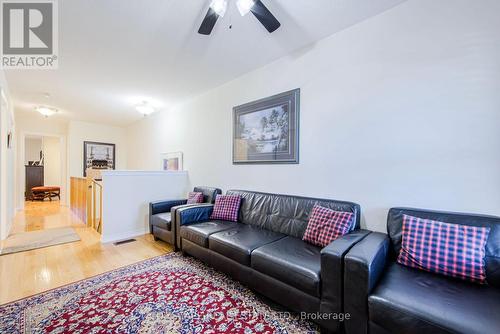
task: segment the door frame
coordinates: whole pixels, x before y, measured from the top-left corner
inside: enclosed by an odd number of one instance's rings
[[[61,197],[60,201],[61,205],[69,206],[68,183],[67,144],[66,146],[67,136],[65,135],[42,132],[38,132],[22,131],[19,136],[19,146],[20,148],[18,161],[19,171],[19,175],[18,186],[19,184],[18,197],[19,205],[18,210],[23,210],[25,203],[24,190],[25,192],[25,169],[24,167],[26,136],[52,137],[59,138],[60,145],[61,165]]]
[[[11,104],[4,86],[3,88],[0,82],[0,132],[1,136],[0,141],[0,240],[4,239],[9,235],[15,213],[16,199],[15,193],[16,189],[15,181],[16,177],[15,160],[16,162],[15,139],[15,121]],[[11,145],[9,149],[7,146],[7,133],[11,132]],[[11,181],[13,183],[11,188]]]

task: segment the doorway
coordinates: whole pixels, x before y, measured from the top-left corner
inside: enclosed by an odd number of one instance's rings
[[[67,165],[66,138],[64,135],[40,133],[29,133],[25,132],[20,134],[19,139],[19,151],[17,169],[18,177],[18,209],[23,210],[27,204],[32,206],[36,203],[52,203],[52,207],[67,206]]]
[[[61,143],[58,137],[47,136],[27,135],[24,143],[25,151],[24,158],[25,180],[25,186],[24,193],[25,201],[60,201],[61,197],[61,190],[63,182],[62,177],[62,166]]]

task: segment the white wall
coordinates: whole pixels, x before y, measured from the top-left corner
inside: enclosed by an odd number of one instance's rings
[[[115,168],[118,170],[127,168],[127,147],[126,128],[76,121],[71,121],[68,128],[69,140],[69,175],[75,177],[83,177],[83,145],[84,141],[89,141],[109,143],[115,144],[116,153],[116,164]]]
[[[14,182],[16,175],[15,168],[14,168],[16,157],[15,149],[16,145],[15,132],[15,120],[11,101],[7,83],[5,79],[4,72],[0,70],[0,137],[0,225],[0,240],[5,239],[9,233],[14,213],[15,189]],[[12,143],[10,149],[7,144],[7,136],[9,132],[12,133]]]
[[[121,240],[149,233],[148,215],[149,213],[149,203],[153,201],[168,199],[183,199],[188,191],[188,177],[187,172],[175,172],[167,171],[155,172],[133,171],[104,171],[102,174],[103,178],[102,182],[103,186],[103,220],[102,235],[101,242],[108,242]]]
[[[28,137],[26,138],[25,139],[25,150],[24,165],[28,165],[29,161],[39,161],[40,159],[40,151],[43,151],[42,142],[42,137],[34,138]]]
[[[17,134],[20,135],[23,133],[30,134],[35,134],[39,136],[48,135],[61,135],[66,136],[68,129],[68,122],[66,121],[51,117],[45,117],[38,113],[34,111],[29,113],[21,112],[16,111],[16,126]]]
[[[427,208],[500,214],[500,21],[498,17],[500,2],[493,0],[476,1],[460,0],[409,0],[401,5],[206,93],[172,110],[156,114],[128,128],[128,167],[132,169],[158,169],[161,152],[182,151],[192,185],[198,184],[324,197],[355,201],[361,204],[363,211],[363,226],[384,232],[387,208],[400,205]],[[232,107],[244,103],[295,88],[301,88],[300,143],[300,165],[231,165]]]
[[[61,140],[57,137],[43,137],[43,143],[44,165],[44,185],[49,186],[61,186],[62,182],[62,172],[61,168],[62,164],[61,155]]]

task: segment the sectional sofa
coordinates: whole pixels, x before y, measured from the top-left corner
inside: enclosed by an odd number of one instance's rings
[[[188,206],[172,206],[172,232],[175,236],[175,244],[183,253],[197,258],[240,281],[261,294],[293,311],[315,316],[307,319],[317,322],[323,331],[349,334],[428,333],[462,333],[493,334],[500,333],[500,217],[405,208],[390,208],[387,218],[387,234],[360,229],[360,205],[350,202],[237,190],[229,190],[226,195],[236,195],[242,198],[237,222],[209,219],[214,207],[210,197],[208,203]],[[457,231],[487,229],[489,234],[483,238],[482,279],[481,284],[436,273],[424,268],[412,268],[397,261],[404,244],[404,220],[409,217],[448,227]],[[339,211],[354,213],[354,223],[349,233],[335,240],[325,247],[317,247],[302,240],[312,209],[316,205]],[[440,248],[433,249],[442,230],[438,234],[420,230],[422,239],[418,239],[425,261],[435,260],[433,252],[445,253],[447,260],[450,249],[474,249],[462,245],[461,236],[453,245],[437,243]],[[220,190],[213,192],[214,199]],[[442,271],[441,262],[436,268]],[[422,247],[429,242],[431,247]]]
[[[379,334],[396,333],[419,334],[436,333],[493,334],[500,333],[500,218],[491,216],[434,211],[408,208],[391,208],[387,218],[387,234],[375,232],[370,234],[353,247],[345,257],[344,288],[344,311],[350,313],[352,320],[345,323],[346,334]],[[404,266],[395,261],[402,246],[402,230],[403,214],[446,223],[490,228],[485,249],[486,284],[480,284]]]
[[[370,233],[360,229],[360,205],[349,202],[235,190],[230,190],[225,194],[241,196],[242,200],[239,212],[238,222],[210,220],[210,215],[213,209],[213,205],[179,208],[176,212],[176,222],[179,236],[178,245],[183,253],[191,255],[224,272],[274,301],[292,310],[316,315],[314,320],[324,329],[335,332],[341,331],[343,304],[343,258],[350,248]],[[345,211],[354,213],[354,223],[350,232],[323,248],[302,241],[302,237],[307,226],[309,214],[315,204],[338,211]]]

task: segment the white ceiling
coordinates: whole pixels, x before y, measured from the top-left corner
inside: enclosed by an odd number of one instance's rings
[[[229,0],[229,7],[225,17],[219,20],[210,36],[199,35],[197,31],[209,5],[209,0],[67,0],[59,2],[59,70],[7,70],[6,75],[17,112],[33,112],[36,105],[42,104],[59,108],[60,114],[51,117],[90,121],[123,126],[143,118],[134,109],[134,105],[146,98],[154,101],[160,109],[166,109],[187,98],[222,84],[298,49],[391,8],[406,0],[262,0],[283,25],[275,32],[270,35],[252,14],[240,17],[233,0]],[[50,93],[50,98],[45,97],[43,93]]]

